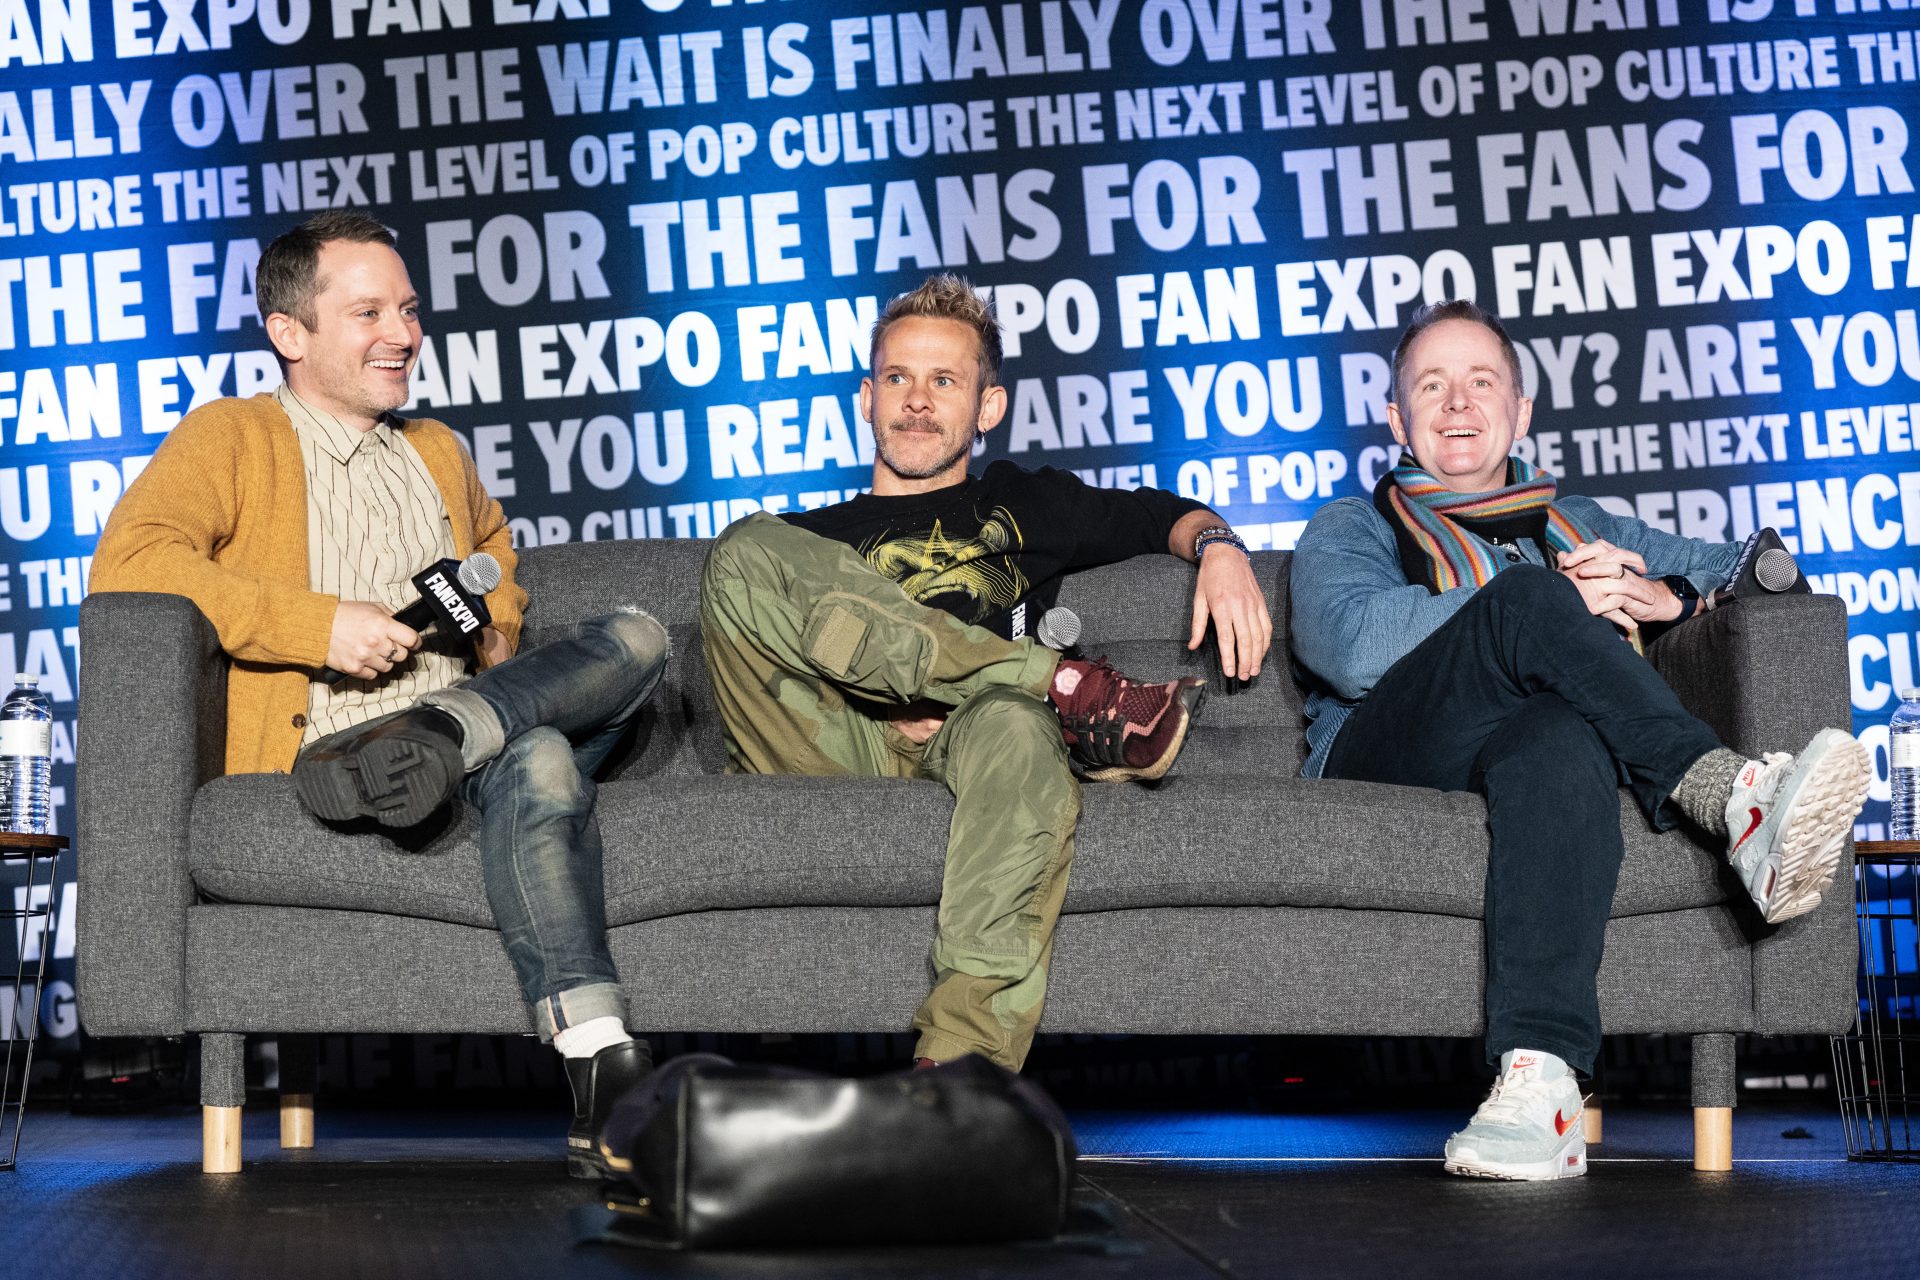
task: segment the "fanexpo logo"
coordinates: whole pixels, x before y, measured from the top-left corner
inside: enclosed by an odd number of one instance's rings
[[[462,634],[468,634],[482,626],[480,621],[457,588],[448,583],[442,571],[436,570],[425,578],[422,584],[439,602]]]

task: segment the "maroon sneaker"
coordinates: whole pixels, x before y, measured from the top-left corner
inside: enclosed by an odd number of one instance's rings
[[[1070,754],[1086,768],[1086,778],[1093,781],[1152,780],[1165,776],[1180,751],[1202,699],[1205,680],[1187,677],[1164,683],[1143,683],[1122,675],[1104,658],[1093,660],[1061,658],[1047,696],[1057,710]]]

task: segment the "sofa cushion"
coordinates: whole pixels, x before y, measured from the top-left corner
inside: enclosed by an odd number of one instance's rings
[[[1476,795],[1371,784],[1278,778],[1176,778],[1158,787],[1087,786],[1066,907],[1069,913],[1161,906],[1275,905],[1397,910],[1479,918],[1487,845],[1484,805]],[[933,783],[883,779],[685,776],[603,784],[599,800],[609,921],[614,925],[702,910],[808,905],[901,906],[936,902],[951,798]],[[483,889],[474,816],[467,811],[411,852],[379,832],[330,832],[298,809],[285,775],[219,778],[201,789],[194,807],[191,870],[200,892],[216,900],[385,912],[478,925],[493,923]],[[1627,853],[1613,915],[1624,916],[1697,907],[1726,900],[1728,882],[1718,858],[1679,832],[1657,836],[1622,796]]]

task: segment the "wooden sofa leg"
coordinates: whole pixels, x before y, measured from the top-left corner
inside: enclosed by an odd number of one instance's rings
[[[1705,1172],[1724,1172],[1732,1169],[1732,1113],[1736,1100],[1734,1038],[1730,1033],[1692,1036],[1692,1101],[1694,1112],[1694,1169]]]
[[[302,1035],[280,1035],[279,1041],[280,1121],[280,1145],[285,1150],[306,1150],[314,1147],[314,1037]]]
[[[245,1094],[244,1062],[245,1036],[235,1033],[203,1033],[200,1037],[201,1100],[203,1115],[203,1174],[237,1174],[241,1169],[241,1120]]]
[[[313,1095],[288,1093],[283,1091],[280,1096],[280,1144],[283,1149],[294,1150],[311,1149],[314,1145],[314,1114]]]
[[[1601,1105],[1597,1097],[1590,1097],[1583,1106],[1583,1132],[1586,1145],[1593,1146],[1601,1144],[1603,1132],[1603,1114]]]
[[[1705,1172],[1726,1172],[1732,1168],[1732,1107],[1695,1107],[1694,1112],[1694,1169]]]
[[[241,1172],[241,1107],[203,1106],[203,1174],[232,1174]]]

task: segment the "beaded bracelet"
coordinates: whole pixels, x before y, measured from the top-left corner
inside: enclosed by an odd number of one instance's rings
[[[1247,554],[1248,550],[1243,540],[1230,528],[1222,526],[1205,528],[1196,535],[1194,556],[1197,563],[1208,546],[1217,543],[1225,543],[1239,549],[1243,554]]]

